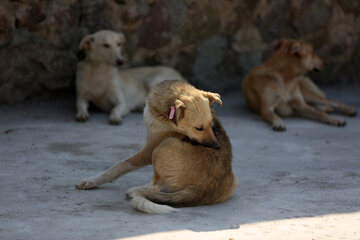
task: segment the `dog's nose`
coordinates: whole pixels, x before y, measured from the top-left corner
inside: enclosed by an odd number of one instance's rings
[[[120,65],[124,64],[124,61],[120,59],[119,58],[116,62],[116,64],[120,66]]]

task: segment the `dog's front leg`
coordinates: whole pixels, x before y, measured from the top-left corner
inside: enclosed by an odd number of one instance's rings
[[[76,120],[80,122],[83,122],[88,120],[89,119],[88,106],[89,105],[87,100],[79,96],[77,99],[77,109]]]
[[[110,124],[118,125],[122,123],[122,117],[127,114],[129,113],[129,111],[125,103],[126,102],[122,102],[118,104],[117,104],[112,110],[110,114],[109,120]]]
[[[261,111],[261,116],[264,121],[269,123],[271,124],[274,131],[285,131],[286,129],[286,127],[282,120],[274,111],[274,109],[267,107],[269,106],[263,105]]]

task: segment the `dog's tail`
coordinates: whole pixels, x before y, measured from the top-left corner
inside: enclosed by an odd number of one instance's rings
[[[177,209],[167,205],[159,204],[157,203],[161,203],[178,204],[183,203],[192,199],[192,191],[187,189],[169,193],[160,192],[156,191],[152,188],[147,186],[139,187],[129,189],[126,193],[127,197],[130,198],[131,204],[134,208],[146,213],[157,214],[176,212],[180,210]]]

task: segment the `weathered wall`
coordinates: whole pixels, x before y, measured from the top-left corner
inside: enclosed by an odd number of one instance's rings
[[[101,29],[111,29],[124,32],[127,37],[126,51],[128,66],[163,64],[173,66],[181,72],[194,84],[206,89],[223,92],[239,88],[240,82],[252,67],[260,63],[271,51],[272,44],[277,39],[287,37],[304,39],[313,43],[319,55],[325,59],[328,65],[327,70],[313,77],[319,82],[360,82],[360,1],[356,0],[186,0],[27,0],[0,0],[0,102],[17,102],[39,93],[73,86],[77,59],[77,45],[83,36]]]

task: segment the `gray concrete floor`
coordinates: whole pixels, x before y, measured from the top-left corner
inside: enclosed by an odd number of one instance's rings
[[[133,113],[126,117],[122,126],[111,126],[107,124],[107,114],[92,111],[90,121],[82,124],[74,122],[75,111],[73,99],[68,99],[34,102],[15,107],[0,107],[0,240],[25,239],[96,239],[109,240],[126,238],[135,239],[323,239],[360,239],[360,117],[347,118],[347,127],[338,128],[307,120],[294,118],[284,119],[288,129],[285,133],[276,133],[257,116],[248,111],[239,93],[224,96],[224,106],[217,110],[233,144],[233,169],[239,180],[239,186],[235,194],[223,204],[190,208],[182,208],[180,212],[164,215],[148,215],[135,211],[125,198],[124,192],[128,188],[146,183],[152,179],[152,170],[150,166],[128,174],[113,183],[104,185],[95,190],[85,191],[76,190],[74,186],[79,180],[99,173],[118,161],[135,153],[144,144],[145,130],[141,113]],[[331,89],[327,91],[331,97],[356,106],[360,110],[360,92],[358,88],[339,91]]]

